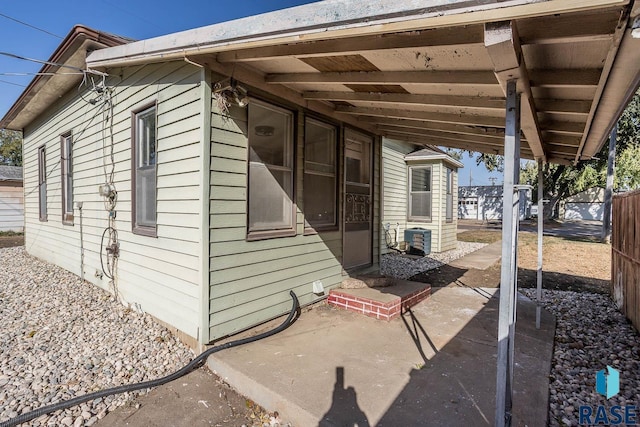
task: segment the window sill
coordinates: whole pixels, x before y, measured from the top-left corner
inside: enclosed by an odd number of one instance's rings
[[[140,226],[132,228],[132,233],[135,234],[144,236],[157,238],[157,229],[154,227],[141,227]]]
[[[249,242],[252,241],[256,241],[270,239],[275,238],[288,237],[292,237],[296,236],[296,229],[288,229],[284,230],[277,230],[257,231],[249,232],[245,240]]]
[[[407,222],[426,223],[431,223],[433,222],[431,218],[414,218],[408,217],[407,220]]]
[[[339,227],[336,225],[333,225],[329,226],[321,226],[313,228],[314,227],[308,227],[304,229],[304,234],[302,235],[314,235],[322,233],[327,232],[339,231]]]

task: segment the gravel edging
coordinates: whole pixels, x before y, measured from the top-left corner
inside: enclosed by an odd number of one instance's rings
[[[126,308],[105,291],[58,267],[28,255],[23,247],[0,249],[0,422],[41,407],[106,388],[158,378],[177,370],[194,358],[194,352],[148,315]],[[110,411],[125,404],[144,391],[105,397],[62,411],[35,419],[29,424],[39,426],[91,426]]]
[[[424,257],[420,258],[405,256],[395,252],[389,253],[382,256],[380,263],[381,274],[390,277],[401,279],[407,279],[417,274],[437,268],[470,253],[472,253],[488,245],[484,243],[478,243],[458,241],[456,249],[451,250],[439,253],[432,253]]]
[[[610,408],[614,405],[640,405],[640,335],[615,305],[609,296],[600,294],[563,291],[543,290],[542,301],[544,308],[554,314],[557,320],[549,390],[549,426],[578,426],[579,406],[586,405],[594,408],[600,405]],[[595,379],[597,370],[605,369],[606,364],[620,370],[620,393],[609,400],[595,392]],[[521,289],[520,292],[535,301],[536,290],[532,289]]]

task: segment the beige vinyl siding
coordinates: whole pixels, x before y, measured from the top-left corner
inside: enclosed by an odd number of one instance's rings
[[[452,222],[446,222],[446,163],[442,168],[442,208],[441,213],[442,217],[440,250],[441,252],[457,248],[457,226],[458,186],[458,173],[456,168],[449,166],[452,170],[453,175],[452,182],[453,208]]]
[[[287,312],[291,307],[290,290],[294,290],[303,305],[323,297],[312,294],[312,283],[316,280],[322,280],[326,292],[340,283],[342,279],[342,235],[340,230],[304,236],[303,175],[303,139],[304,115],[299,110],[295,120],[297,124],[295,147],[295,189],[297,207],[296,222],[297,236],[254,241],[247,241],[247,126],[246,109],[231,106],[229,117],[222,116],[214,99],[212,103],[210,198],[210,340],[226,336]]]
[[[123,302],[134,305],[195,338],[199,335],[199,310],[201,274],[199,257],[202,235],[200,227],[200,176],[199,143],[201,122],[200,69],[180,61],[168,63],[109,70],[108,85],[114,87],[113,152],[115,165],[114,180],[118,195],[115,224],[120,242],[120,256],[117,268],[117,289]],[[103,114],[98,105],[91,105],[78,97],[78,92],[73,89],[26,129],[24,134],[25,174],[26,248],[29,253],[80,275],[80,210],[74,209],[74,225],[63,225],[61,221],[60,135],[70,131],[73,139],[73,202],[83,202],[82,214],[85,256],[84,279],[110,291],[114,291],[106,276],[102,279],[95,276],[100,271],[100,239],[108,221],[102,198],[98,194],[98,186],[105,182],[103,158],[109,159],[107,148],[103,152],[102,127]],[[131,110],[155,101],[157,105],[157,238],[131,234]],[[37,161],[37,147],[46,144],[47,202],[48,222],[38,220]],[[86,91],[82,94],[88,99],[96,96]]]
[[[0,182],[0,232],[5,231],[22,232],[24,227],[24,200],[23,187],[21,182]]]
[[[407,227],[408,185],[408,171],[407,166],[404,160],[404,156],[414,150],[415,145],[400,141],[382,138],[382,152],[381,156],[382,160],[383,186],[382,192],[383,196],[382,204],[383,208],[381,227],[388,223],[390,224],[390,229],[391,241],[396,239],[396,225],[400,223],[400,229],[396,241],[400,242],[404,240],[404,231]],[[381,228],[380,236],[380,253],[385,254],[390,251],[386,245],[386,238],[384,228]]]

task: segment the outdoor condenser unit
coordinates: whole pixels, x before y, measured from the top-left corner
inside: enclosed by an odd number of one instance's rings
[[[404,239],[407,243],[408,248],[407,253],[411,254],[424,256],[430,253],[431,249],[431,230],[420,228],[411,228],[404,231]]]

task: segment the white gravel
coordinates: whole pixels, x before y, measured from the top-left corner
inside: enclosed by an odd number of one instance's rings
[[[149,316],[126,308],[106,292],[91,284],[82,282],[80,278],[58,267],[29,256],[22,247],[0,249],[0,422],[41,407],[91,392],[119,385],[159,378],[180,368],[194,357],[194,353]],[[42,426],[90,426],[114,409],[133,399],[135,393],[127,393],[96,400],[31,421],[29,425]]]
[[[470,253],[488,245],[484,243],[477,243],[458,241],[456,249],[440,253],[433,253],[426,256],[418,258],[399,254],[394,252],[382,256],[380,265],[381,269],[381,274],[390,277],[401,279],[407,279],[417,274],[437,268]]]
[[[579,407],[583,405],[591,406],[595,411],[598,404],[610,408],[614,405],[640,405],[640,336],[607,295],[561,291],[544,290],[542,301],[546,309],[554,314],[557,320],[554,351],[550,379],[549,425],[554,426],[577,426],[579,418]],[[620,393],[608,400],[595,392],[595,377],[597,372],[608,365],[620,370]],[[535,301],[535,289],[524,289],[519,291]]]

